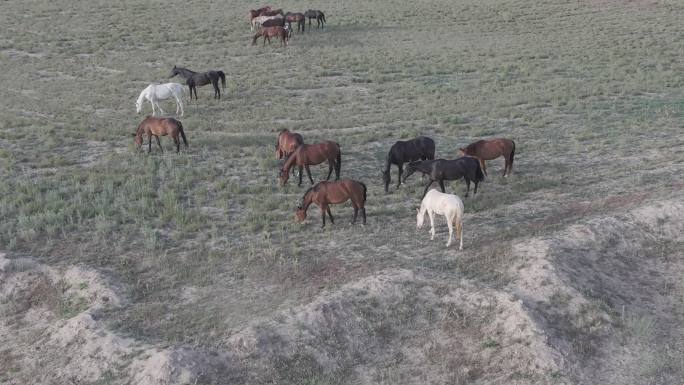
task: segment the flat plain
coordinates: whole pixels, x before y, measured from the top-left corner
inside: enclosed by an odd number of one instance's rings
[[[294,34],[289,47],[252,45],[246,11],[263,5],[236,0],[104,1],[29,0],[4,2],[0,19],[0,84],[0,384],[684,384],[684,192],[684,3],[672,0],[592,0],[318,1],[311,3],[289,0],[271,4],[286,11],[325,10],[327,27]],[[488,162],[489,178],[465,201],[464,250],[446,247],[446,223],[439,217],[436,240],[414,225],[424,183],[417,175],[385,194],[380,173],[391,144],[420,135],[435,138],[438,157],[455,158],[458,148],[481,138],[508,137],[517,143],[512,177],[502,179],[503,159]],[[368,187],[368,225],[350,225],[350,204],[333,206],[336,223],[321,230],[319,209],[312,207],[306,224],[294,223],[294,210],[308,184],[278,187],[274,142],[283,127],[303,134],[307,142],[335,140],[342,148],[342,176],[362,180]],[[187,104],[184,124],[190,147],[176,155],[168,138],[149,155],[134,147],[131,135],[144,115],[135,115],[135,99],[150,82],[166,82],[174,64],[197,70],[223,69],[228,79],[221,100],[213,100],[210,86],[198,88],[199,100]],[[452,182],[446,192],[464,195],[464,182]],[[311,167],[315,181],[325,176],[323,165]]]

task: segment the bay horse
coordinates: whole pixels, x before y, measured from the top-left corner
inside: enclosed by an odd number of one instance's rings
[[[366,223],[366,217],[365,204],[367,196],[367,188],[365,184],[361,182],[349,179],[344,179],[334,182],[322,181],[307,190],[304,194],[301,203],[297,206],[296,215],[297,220],[301,222],[305,220],[309,206],[313,203],[317,204],[321,210],[322,218],[322,228],[324,228],[326,223],[326,211],[330,218],[330,222],[334,224],[334,219],[331,213],[329,205],[343,203],[350,199],[354,209],[354,213],[351,223],[355,224],[359,209],[361,212],[364,226]]]
[[[207,72],[200,73],[181,67],[174,66],[169,77],[171,78],[178,75],[186,79],[186,83],[189,87],[190,91],[190,97],[192,100],[192,93],[194,89],[195,99],[198,99],[197,92],[197,87],[206,85],[212,83],[214,90],[214,98],[220,99],[221,93],[218,84],[220,78],[223,88],[225,89],[226,80],[224,72],[219,70],[217,71],[212,70]]]
[[[303,168],[305,168],[312,185],[314,184],[310,171],[309,166],[320,164],[327,160],[329,167],[329,172],[326,180],[330,179],[333,169],[335,170],[336,180],[339,179],[341,167],[341,151],[338,143],[330,141],[313,144],[302,144],[288,157],[280,171],[279,176],[281,186],[285,185],[288,181],[291,168],[296,164],[299,170],[299,181],[298,186],[301,186],[302,182]]]
[[[278,135],[275,145],[275,153],[277,159],[281,159],[288,156],[293,153],[296,149],[298,147],[304,143],[303,138],[301,134],[292,132],[287,129],[282,129]]]
[[[309,9],[304,13],[305,17],[307,17],[309,21],[309,28],[311,28],[311,20],[316,18],[317,22],[317,28],[322,27],[320,28],[324,28],[324,24],[326,21],[325,16],[323,12],[319,10],[313,10]]]
[[[292,23],[293,22],[297,23],[297,32],[299,33],[301,27],[301,33],[305,32],[305,26],[306,20],[304,14],[300,13],[293,13],[289,12],[284,15],[290,29],[291,30],[293,31],[291,22]]]
[[[424,136],[421,136],[408,141],[397,141],[390,149],[387,157],[385,170],[382,172],[383,180],[385,184],[385,192],[388,192],[389,185],[391,182],[390,167],[393,163],[398,166],[398,174],[397,189],[400,186],[404,163],[419,160],[429,160],[434,159],[435,149],[435,144],[432,139]]]
[[[287,25],[283,27],[279,26],[267,27],[262,26],[260,30],[254,35],[252,45],[256,45],[257,40],[259,37],[263,37],[263,45],[265,46],[267,40],[271,44],[270,37],[279,37],[281,40],[281,45],[287,46],[290,35],[290,31]]]
[[[155,137],[161,152],[163,152],[163,149],[160,143],[160,136],[170,136],[176,145],[177,153],[180,151],[180,146],[179,133],[182,138],[186,148],[189,146],[181,122],[173,118],[147,116],[138,126],[135,135],[135,143],[139,149],[143,143],[143,135],[148,135],[148,153],[151,153],[151,141],[153,136]]]
[[[184,93],[184,89],[182,85],[177,83],[166,83],[164,84],[150,84],[141,92],[136,102],[136,110],[138,114],[142,112],[142,106],[144,99],[147,99],[150,103],[152,107],[152,116],[156,115],[155,105],[159,110],[163,116],[164,112],[158,102],[161,100],[174,99],[176,103],[176,115],[180,112],[180,116],[183,116],[184,112],[182,98]]]
[[[261,12],[261,16],[274,16],[279,15],[283,16],[284,14],[282,9],[280,9],[274,10],[270,9]]]
[[[431,228],[431,240],[434,240],[435,235],[434,214],[445,215],[449,231],[449,238],[446,247],[450,247],[454,226],[456,229],[456,235],[460,242],[459,250],[463,249],[462,231],[464,207],[462,200],[456,195],[442,193],[434,189],[428,192],[422,200],[420,209],[417,209],[417,229],[422,228],[426,212],[430,218]]]
[[[493,138],[495,139],[484,140],[480,140],[473,143],[464,148],[459,148],[459,154],[463,155],[472,156],[478,159],[481,167],[485,175],[487,175],[485,161],[495,159],[503,155],[505,159],[505,167],[503,175],[505,177],[511,173],[514,159],[515,149],[515,143],[513,140],[502,138]]]
[[[445,192],[444,184],[444,180],[456,180],[464,178],[467,186],[465,197],[468,196],[471,181],[475,182],[475,189],[474,194],[476,194],[478,185],[484,179],[484,175],[477,160],[471,157],[463,157],[452,160],[438,159],[434,160],[416,161],[409,163],[407,167],[407,172],[404,181],[416,171],[420,171],[425,175],[429,176],[430,180],[426,187],[422,197],[424,197],[431,185],[436,181],[439,183],[442,192]]]

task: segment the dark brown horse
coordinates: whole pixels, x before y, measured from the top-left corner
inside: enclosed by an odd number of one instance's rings
[[[324,28],[324,25],[326,22],[325,16],[323,12],[319,10],[313,10],[309,9],[311,10],[307,10],[304,14],[307,19],[308,17],[309,23],[309,28],[311,28],[311,20],[316,18],[317,22],[317,28]]]
[[[224,89],[225,89],[226,81],[225,75],[223,71],[209,71],[201,73],[195,72],[186,68],[174,66],[170,76],[170,78],[179,75],[186,79],[186,83],[189,87],[190,91],[190,96],[191,100],[194,89],[195,99],[198,99],[197,94],[197,87],[209,84],[212,84],[215,92],[214,99],[220,99],[221,95],[220,89],[218,85],[220,80]]]
[[[301,134],[292,132],[287,129],[282,129],[279,134],[275,146],[276,159],[281,159],[288,156],[295,151],[297,147],[298,147],[304,143],[303,138]]]
[[[475,185],[474,195],[477,193],[478,184],[484,180],[484,175],[476,158],[466,156],[452,160],[438,159],[433,160],[415,161],[408,164],[407,168],[407,172],[404,178],[404,183],[416,170],[429,177],[430,181],[426,186],[421,200],[425,196],[433,182],[438,182],[443,193],[445,193],[444,180],[456,180],[464,178],[467,188],[465,197],[468,197],[470,186],[470,182],[473,181]]]
[[[364,183],[349,179],[345,179],[333,182],[323,181],[318,183],[306,191],[296,211],[296,219],[301,222],[305,220],[307,211],[310,205],[314,203],[318,205],[321,211],[322,217],[322,227],[325,227],[326,217],[326,211],[330,218],[330,222],[334,224],[334,220],[330,210],[329,205],[343,203],[350,199],[354,210],[354,214],[351,223],[355,224],[359,209],[361,211],[364,226],[366,222],[365,204],[367,196],[367,189]]]
[[[390,169],[391,164],[396,164],[398,167],[397,189],[400,186],[404,163],[419,160],[427,160],[434,159],[435,149],[435,142],[430,138],[422,136],[408,141],[398,141],[391,147],[386,160],[385,168],[382,173],[385,186],[385,190],[387,193],[391,182]]]
[[[284,15],[283,10],[281,9],[274,10],[268,9],[270,10],[266,10],[261,13],[260,16],[267,16]]]
[[[285,185],[288,181],[291,168],[296,164],[299,169],[299,181],[298,186],[301,186],[302,182],[303,168],[305,168],[312,185],[314,184],[310,171],[309,166],[320,164],[327,160],[329,167],[329,172],[326,180],[330,179],[333,169],[335,170],[336,180],[339,179],[341,167],[341,153],[339,145],[335,142],[329,141],[315,144],[302,144],[290,155],[281,169],[279,175],[281,185]]]
[[[288,23],[290,31],[294,31],[292,27],[292,22],[298,23],[297,24],[297,32],[299,33],[301,27],[301,33],[305,32],[305,19],[306,21],[304,14],[300,13],[293,13],[289,12],[284,15],[285,17],[285,21]]]
[[[281,40],[281,45],[287,46],[290,35],[290,31],[287,26],[283,27],[279,26],[273,26],[271,27],[262,27],[254,36],[252,45],[256,45],[257,40],[259,37],[263,37],[264,43],[264,47],[268,39],[269,44],[271,44],[270,37],[279,37]]]
[[[487,176],[485,161],[495,159],[503,155],[505,159],[505,167],[503,175],[504,177],[511,174],[514,159],[515,149],[515,144],[513,140],[502,138],[494,138],[496,139],[484,140],[480,140],[471,144],[464,148],[459,148],[459,153],[462,155],[472,156],[478,159],[483,172]]]
[[[151,141],[153,136],[155,137],[161,152],[163,152],[159,137],[169,135],[173,140],[177,148],[178,153],[180,149],[179,133],[182,138],[186,148],[188,147],[188,143],[181,122],[173,118],[168,118],[148,116],[140,123],[134,135],[135,137],[135,143],[139,149],[143,143],[143,135],[148,135],[148,153],[151,153]]]

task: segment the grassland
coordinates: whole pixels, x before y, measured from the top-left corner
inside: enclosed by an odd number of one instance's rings
[[[56,278],[73,266],[98,273],[121,300],[91,311],[100,328],[148,351],[170,351],[203,369],[186,382],[313,384],[352,383],[675,383],[682,378],[682,297],[681,229],[684,150],[684,73],[683,4],[675,1],[419,1],[402,4],[382,1],[320,1],[312,5],[289,1],[272,5],[292,11],[310,7],[326,10],[327,28],[293,37],[289,48],[252,46],[245,13],[258,5],[239,1],[79,2],[36,0],[6,3],[1,16],[0,63],[3,92],[0,115],[0,251],[6,254],[5,284],[0,301],[0,336],[11,343],[0,347],[0,383],[51,383],[51,369],[73,365],[55,350],[29,355],[54,330],[40,323],[31,330],[31,310],[42,309],[52,325],[62,325],[87,308],[80,282]],[[430,243],[427,231],[416,231],[414,213],[424,186],[416,176],[400,189],[384,194],[380,173],[386,152],[394,141],[422,134],[435,138],[438,157],[454,157],[458,147],[483,137],[506,136],[517,141],[513,178],[500,178],[504,160],[489,162],[490,176],[476,197],[466,200],[465,250],[445,249],[445,228]],[[363,180],[369,187],[367,227],[349,225],[350,207],[335,206],[336,224],[320,231],[318,211],[312,208],[309,224],[294,224],[294,206],[304,189],[291,185],[279,188],[272,143],[282,127],[302,133],[307,141],[338,140],[343,152],[342,176]],[[200,100],[187,106],[184,124],[191,147],[177,156],[165,140],[165,154],[136,152],[130,135],[141,118],[135,115],[134,100],[147,83],[165,81],[173,64],[200,70],[222,69],[229,78],[222,100],[212,100],[210,88],[199,88]],[[131,374],[145,355],[132,348],[111,366],[89,375],[59,372],[59,383],[143,383]],[[545,263],[556,274],[531,290],[524,276]],[[54,271],[22,285],[17,279],[38,266]],[[464,185],[454,181],[446,189],[463,195]],[[311,323],[301,314],[314,314],[328,323]],[[574,239],[578,225],[592,242]],[[543,241],[549,252],[543,255],[535,245]],[[314,179],[320,179],[324,170],[313,167]],[[236,353],[239,340],[250,353]],[[643,282],[623,288],[618,281]],[[505,361],[522,351],[520,360]],[[250,346],[248,335],[261,342]]]

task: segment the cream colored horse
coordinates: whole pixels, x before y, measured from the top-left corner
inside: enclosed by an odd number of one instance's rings
[[[425,213],[429,214],[431,225],[431,240],[434,240],[435,235],[434,214],[445,215],[449,229],[449,238],[446,246],[449,247],[451,243],[454,224],[460,243],[459,250],[463,249],[462,228],[462,223],[464,210],[464,206],[460,198],[455,195],[442,193],[433,189],[428,192],[422,200],[420,209],[417,209],[417,228],[420,229],[423,225]]]

